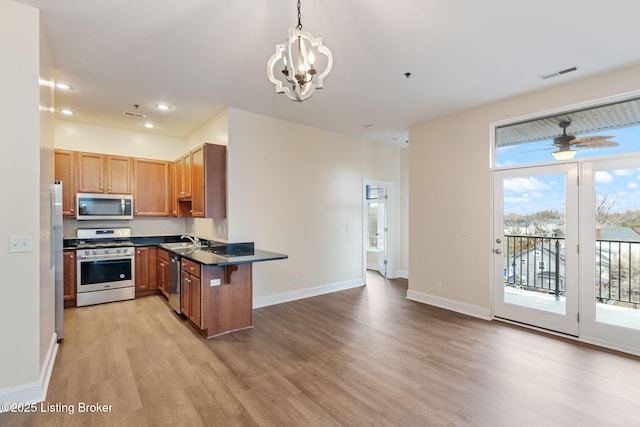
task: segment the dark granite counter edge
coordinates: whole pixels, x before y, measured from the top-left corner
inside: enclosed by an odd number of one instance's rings
[[[225,248],[228,252],[233,252],[234,248],[250,249],[251,255],[242,255],[226,256],[209,252],[201,251],[197,251],[190,253],[185,253],[182,251],[175,251],[159,246],[165,243],[169,243],[184,242],[180,235],[169,235],[167,236],[145,236],[131,237],[131,240],[135,246],[157,246],[162,249],[169,251],[198,264],[219,266],[287,259],[288,255],[256,249],[253,246],[253,242],[235,243],[227,243],[203,240],[203,243],[208,244],[209,246]],[[77,239],[64,239],[63,250],[72,250],[76,249],[77,243]]]

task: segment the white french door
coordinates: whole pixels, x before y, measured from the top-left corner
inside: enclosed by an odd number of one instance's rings
[[[640,155],[623,158],[584,160],[579,162],[494,171],[494,218],[493,263],[494,273],[493,296],[495,317],[578,337],[580,340],[640,355]]]
[[[561,164],[494,171],[494,235],[493,239],[494,291],[494,316],[500,318],[575,336],[579,335],[578,320],[579,296],[578,283],[578,163],[565,163]]]

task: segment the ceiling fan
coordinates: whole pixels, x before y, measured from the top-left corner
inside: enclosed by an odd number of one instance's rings
[[[554,138],[553,145],[559,149],[551,153],[557,160],[564,160],[573,158],[577,152],[576,150],[572,150],[572,147],[581,148],[596,148],[615,147],[619,145],[616,141],[611,141],[609,140],[615,136],[587,136],[579,138],[573,135],[567,133],[567,129],[571,124],[571,120],[564,120],[558,123],[563,130],[563,134],[561,136]]]

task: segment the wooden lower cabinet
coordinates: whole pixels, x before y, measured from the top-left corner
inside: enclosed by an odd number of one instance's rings
[[[158,290],[157,275],[157,248],[154,246],[149,246],[147,247],[140,247],[136,248],[135,265],[135,282],[136,296],[154,292]]]
[[[203,329],[201,313],[202,311],[201,290],[201,283],[200,278],[201,270],[200,265],[184,259],[182,259],[181,284],[181,312],[199,328]]]
[[[63,292],[64,296],[63,298],[65,307],[71,306],[75,306],[76,294],[76,263],[75,250],[63,251]]]
[[[158,288],[167,299],[169,296],[168,292],[169,282],[169,255],[167,251],[162,249],[157,249],[157,280]]]
[[[183,259],[182,264],[182,294],[181,298],[182,312],[200,331],[206,337],[210,337],[241,329],[252,327],[252,263],[223,266],[199,265]]]

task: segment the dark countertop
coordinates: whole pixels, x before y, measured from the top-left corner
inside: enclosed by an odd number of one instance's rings
[[[201,249],[183,249],[185,248],[173,249],[162,245],[167,244],[180,242],[189,243],[188,241],[180,238],[180,235],[170,235],[168,236],[132,236],[130,239],[135,246],[155,246],[176,254],[193,262],[204,265],[215,265],[219,266],[267,261],[283,259],[287,259],[288,255],[256,249],[255,250],[253,242],[241,243],[227,243],[212,241],[202,240],[203,246]],[[76,249],[77,243],[77,239],[64,239],[63,250],[72,250]]]
[[[159,247],[196,263],[204,265],[210,265],[219,266],[260,262],[274,260],[287,259],[288,255],[256,249],[241,253],[229,255],[221,253],[216,253],[205,250],[198,249],[186,250],[175,250],[163,248],[161,244]]]

